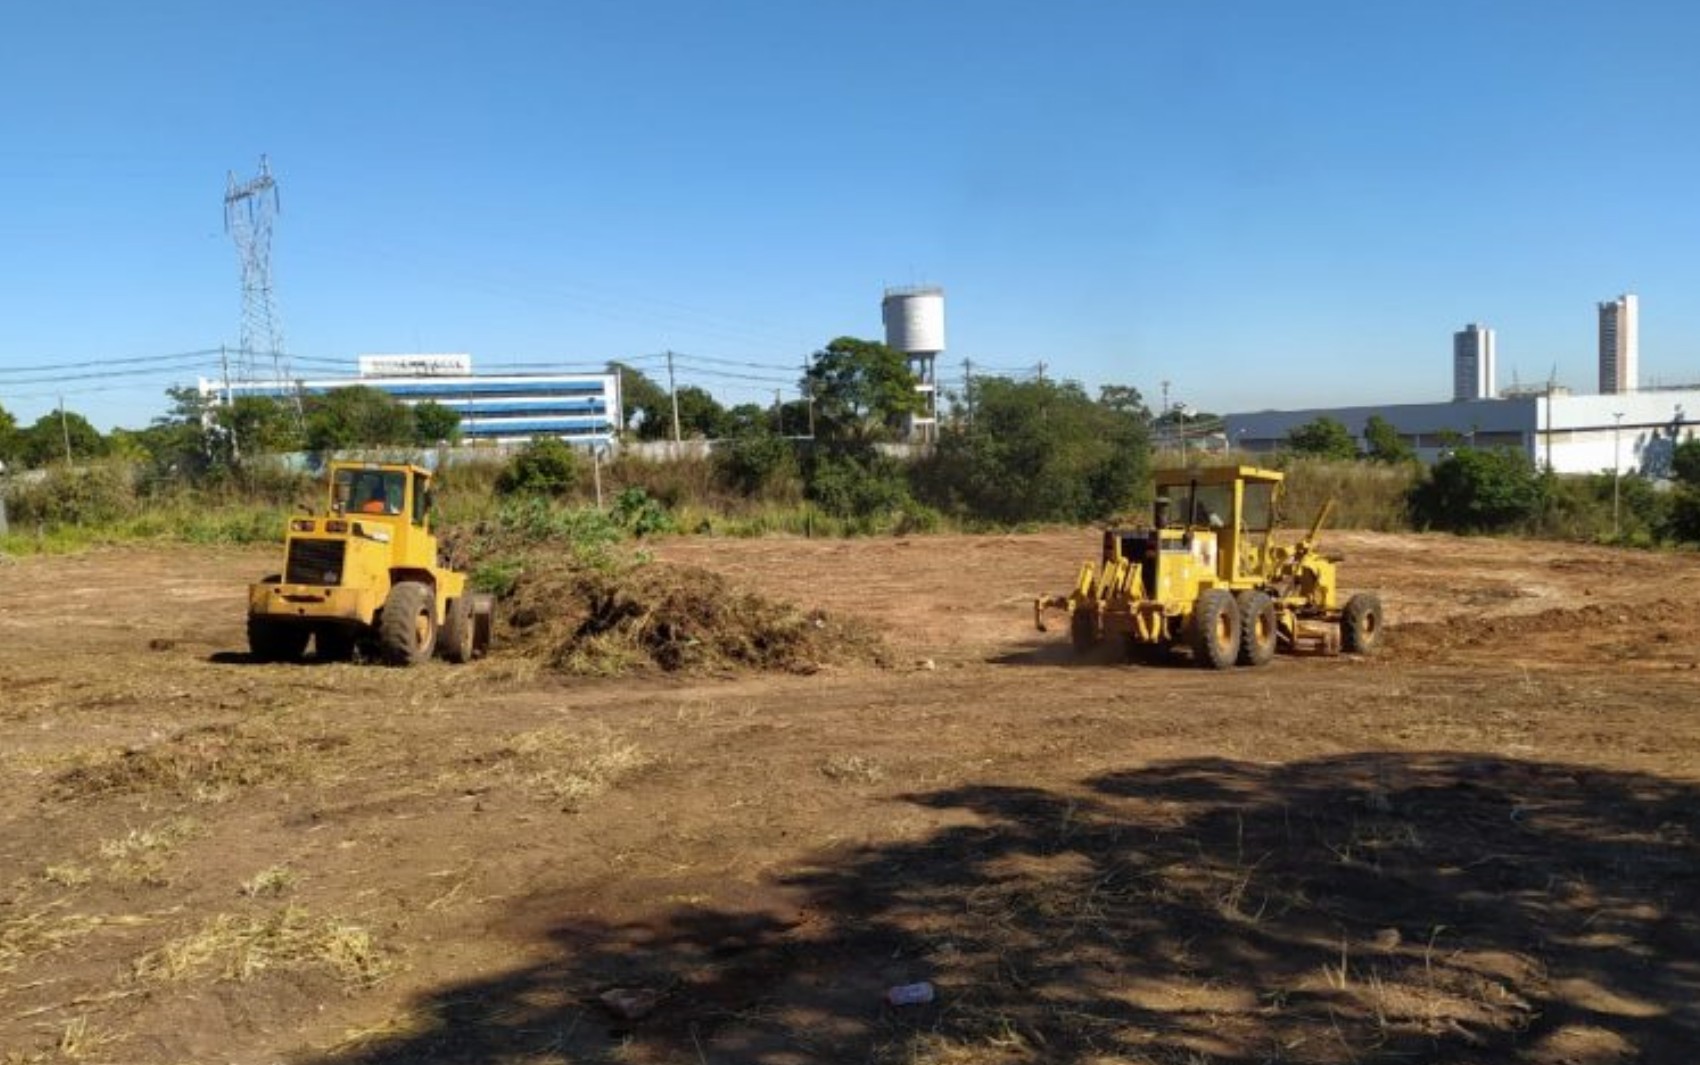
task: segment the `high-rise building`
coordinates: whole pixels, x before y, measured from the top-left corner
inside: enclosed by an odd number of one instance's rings
[[[1495,335],[1493,329],[1471,322],[1465,329],[1454,334],[1454,400],[1492,399],[1496,396],[1495,369]]]
[[[1599,339],[1599,393],[1604,394],[1633,393],[1638,389],[1638,303],[1635,294],[1623,294],[1617,300],[1598,303]]]

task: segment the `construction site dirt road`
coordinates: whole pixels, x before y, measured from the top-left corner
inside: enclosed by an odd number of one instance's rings
[[[1584,1062],[1688,1060],[1700,1027],[1700,557],[1549,543],[1420,535],[1328,534],[1347,590],[1379,590],[1391,629],[1376,658],[1280,658],[1265,669],[1210,670],[1075,660],[1067,636],[1032,632],[1033,596],[1065,590],[1096,536],[1077,532],[842,541],[669,539],[650,547],[660,562],[699,564],[766,595],[872,623],[890,648],[882,663],[793,671],[569,677],[502,649],[468,666],[257,665],[244,655],[244,587],[274,563],[276,549],[122,548],[5,563],[0,577],[0,1061],[157,1063],[722,1062]],[[892,1007],[887,988],[931,982],[932,1002]]]

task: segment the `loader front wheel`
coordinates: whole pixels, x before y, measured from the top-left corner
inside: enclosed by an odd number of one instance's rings
[[[262,616],[249,616],[247,624],[247,634],[251,658],[255,661],[268,663],[297,661],[302,657],[306,649],[311,633],[308,629]]]
[[[440,638],[440,649],[445,659],[452,663],[461,664],[471,661],[474,653],[475,639],[473,605],[470,597],[464,595],[448,601],[446,615]]]
[[[379,623],[378,642],[383,659],[392,665],[409,666],[423,663],[431,657],[436,644],[435,597],[431,587],[420,582],[404,581],[394,585],[386,598]]]
[[[1205,668],[1226,669],[1234,665],[1239,652],[1241,640],[1240,613],[1233,596],[1225,590],[1211,589],[1201,594],[1194,606],[1192,622],[1192,646],[1196,662]]]
[[[1262,666],[1268,664],[1275,654],[1277,638],[1277,619],[1273,603],[1267,594],[1260,591],[1251,591],[1242,594],[1238,599],[1241,633],[1238,661],[1242,666]]]
[[[1367,655],[1374,653],[1380,643],[1383,626],[1383,612],[1379,597],[1372,593],[1359,593],[1348,600],[1341,617],[1341,648],[1348,653]]]

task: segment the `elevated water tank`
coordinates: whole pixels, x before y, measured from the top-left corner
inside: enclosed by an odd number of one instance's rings
[[[885,342],[888,347],[908,354],[937,353],[945,351],[944,290],[937,286],[906,286],[886,289],[882,303],[882,314],[885,330]]]

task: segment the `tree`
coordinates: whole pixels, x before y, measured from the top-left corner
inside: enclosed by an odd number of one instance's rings
[[[367,386],[337,388],[308,400],[306,414],[308,449],[320,452],[355,448],[410,444],[413,440],[414,426],[411,412],[388,394]]]
[[[1700,490],[1700,437],[1692,437],[1673,448],[1670,467],[1672,479],[1681,485]]]
[[[228,404],[215,407],[212,412],[214,423],[228,433],[238,458],[301,450],[305,442],[302,435],[292,401],[268,396],[236,396]]]
[[[1293,453],[1327,459],[1353,460],[1359,457],[1357,443],[1348,429],[1337,420],[1324,416],[1289,431],[1286,444]]]
[[[1538,514],[1546,497],[1546,485],[1525,453],[1511,449],[1484,450],[1462,449],[1436,463],[1422,480],[1413,486],[1408,500],[1413,522],[1420,527],[1445,529],[1462,533],[1499,531],[1529,521]]]
[[[0,461],[9,463],[16,460],[21,443],[19,439],[16,418],[3,407],[0,407]]]
[[[925,408],[925,398],[915,389],[918,382],[903,354],[880,343],[840,336],[814,354],[802,382],[803,392],[815,400],[817,436],[829,444],[840,443],[862,445],[889,438],[907,415],[921,413]]]
[[[723,434],[727,418],[727,412],[705,389],[692,385],[678,389],[677,397],[681,435],[685,438],[716,438]]]
[[[43,415],[21,434],[20,457],[25,464],[36,468],[67,459],[67,447],[71,461],[100,457],[106,453],[105,442],[98,430],[80,414],[67,411],[54,411]]]
[[[420,447],[431,447],[441,443],[455,444],[461,437],[460,422],[462,417],[458,411],[433,401],[426,400],[412,406],[413,432],[413,443]]]
[[[649,440],[671,439],[671,406],[667,391],[642,372],[618,361],[610,361],[607,365],[607,372],[618,375],[624,422],[623,430],[634,432],[639,439]]]
[[[1143,498],[1148,477],[1149,445],[1147,427],[1135,413],[1092,401],[1076,383],[1049,381],[1015,382],[1004,377],[977,378],[973,422],[942,435],[934,455],[918,471],[922,498],[941,507],[1000,522],[1096,520],[1130,509]]]
[[[1133,417],[1143,423],[1151,423],[1152,414],[1138,389],[1131,386],[1108,384],[1100,387],[1098,400],[1098,404],[1116,413]]]
[[[1372,461],[1389,464],[1398,464],[1415,461],[1415,452],[1407,445],[1394,426],[1378,415],[1371,415],[1366,421],[1364,435],[1368,448],[1368,456]]]

